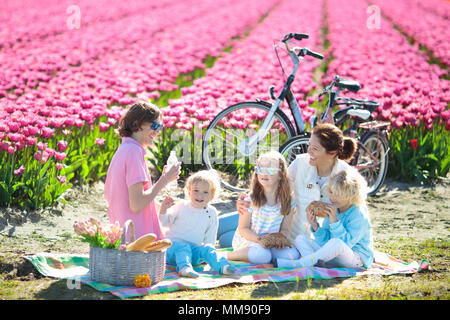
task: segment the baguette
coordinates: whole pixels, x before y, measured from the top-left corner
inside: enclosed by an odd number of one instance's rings
[[[146,252],[155,251],[161,251],[161,250],[169,248],[172,244],[171,240],[169,239],[162,239],[149,244],[145,247],[143,251],[148,251]]]
[[[157,237],[156,235],[152,233],[148,233],[148,234],[142,236],[133,242],[127,245],[126,248],[127,251],[144,251],[144,250],[147,246],[155,241]]]

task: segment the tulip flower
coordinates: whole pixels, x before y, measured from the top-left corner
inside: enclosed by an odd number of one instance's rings
[[[66,141],[62,140],[60,140],[57,145],[57,148],[59,152],[63,152],[66,151],[68,144]]]
[[[102,132],[107,130],[108,129],[110,125],[106,123],[102,122],[99,123],[100,131],[102,131]]]
[[[19,169],[13,171],[14,175],[19,175],[23,174],[23,173],[25,170],[24,166],[22,164]]]
[[[76,234],[80,235],[85,239],[82,241],[87,241],[92,245],[107,248],[111,248],[115,249],[119,248],[120,242],[123,232],[123,230],[120,226],[118,222],[111,224],[104,225],[99,221],[91,217],[89,220],[81,222],[75,221],[73,226]]]
[[[41,130],[41,136],[47,139],[48,139],[53,135],[55,130],[51,128],[47,127],[43,127]]]
[[[63,153],[56,152],[54,155],[56,159],[56,160],[61,161],[63,161],[65,159],[66,155],[67,154]]]
[[[65,184],[66,182],[66,177],[64,176],[58,176],[57,179],[60,183]]]

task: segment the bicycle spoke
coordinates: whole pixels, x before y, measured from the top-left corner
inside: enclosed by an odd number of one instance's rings
[[[250,138],[255,137],[268,114],[269,108],[263,105],[255,103],[246,103],[233,106],[226,109],[213,120],[213,124],[208,128],[204,138],[204,145],[203,150],[204,160],[207,167],[217,170],[221,175],[225,187],[235,191],[248,186],[249,180],[252,170],[253,165],[260,154],[273,149],[278,150],[280,144],[287,139],[287,135],[280,132],[286,132],[286,122],[282,123],[285,120],[276,113],[272,126],[268,130],[267,134],[258,142]]]
[[[379,188],[383,181],[386,173],[387,167],[385,156],[386,152],[386,146],[379,138],[378,134],[375,132],[368,135],[362,142],[363,145],[360,147],[359,154],[356,165],[356,167],[365,178],[368,184],[369,194],[373,194]]]

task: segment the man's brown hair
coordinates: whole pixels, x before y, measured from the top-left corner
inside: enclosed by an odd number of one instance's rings
[[[152,123],[163,117],[162,111],[156,106],[148,102],[136,102],[130,106],[124,117],[120,120],[118,129],[120,137],[131,137],[133,133],[141,129],[142,123]]]

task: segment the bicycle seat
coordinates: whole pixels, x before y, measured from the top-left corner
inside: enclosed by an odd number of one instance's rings
[[[356,92],[361,88],[360,84],[356,81],[352,80],[346,80],[342,79],[337,83],[336,82],[335,86],[341,88],[346,89],[352,92]]]
[[[366,120],[370,118],[372,112],[368,110],[361,107],[350,106],[339,110],[335,112],[333,116],[335,124],[339,125],[339,124],[347,119],[352,116],[358,118],[362,120]]]

